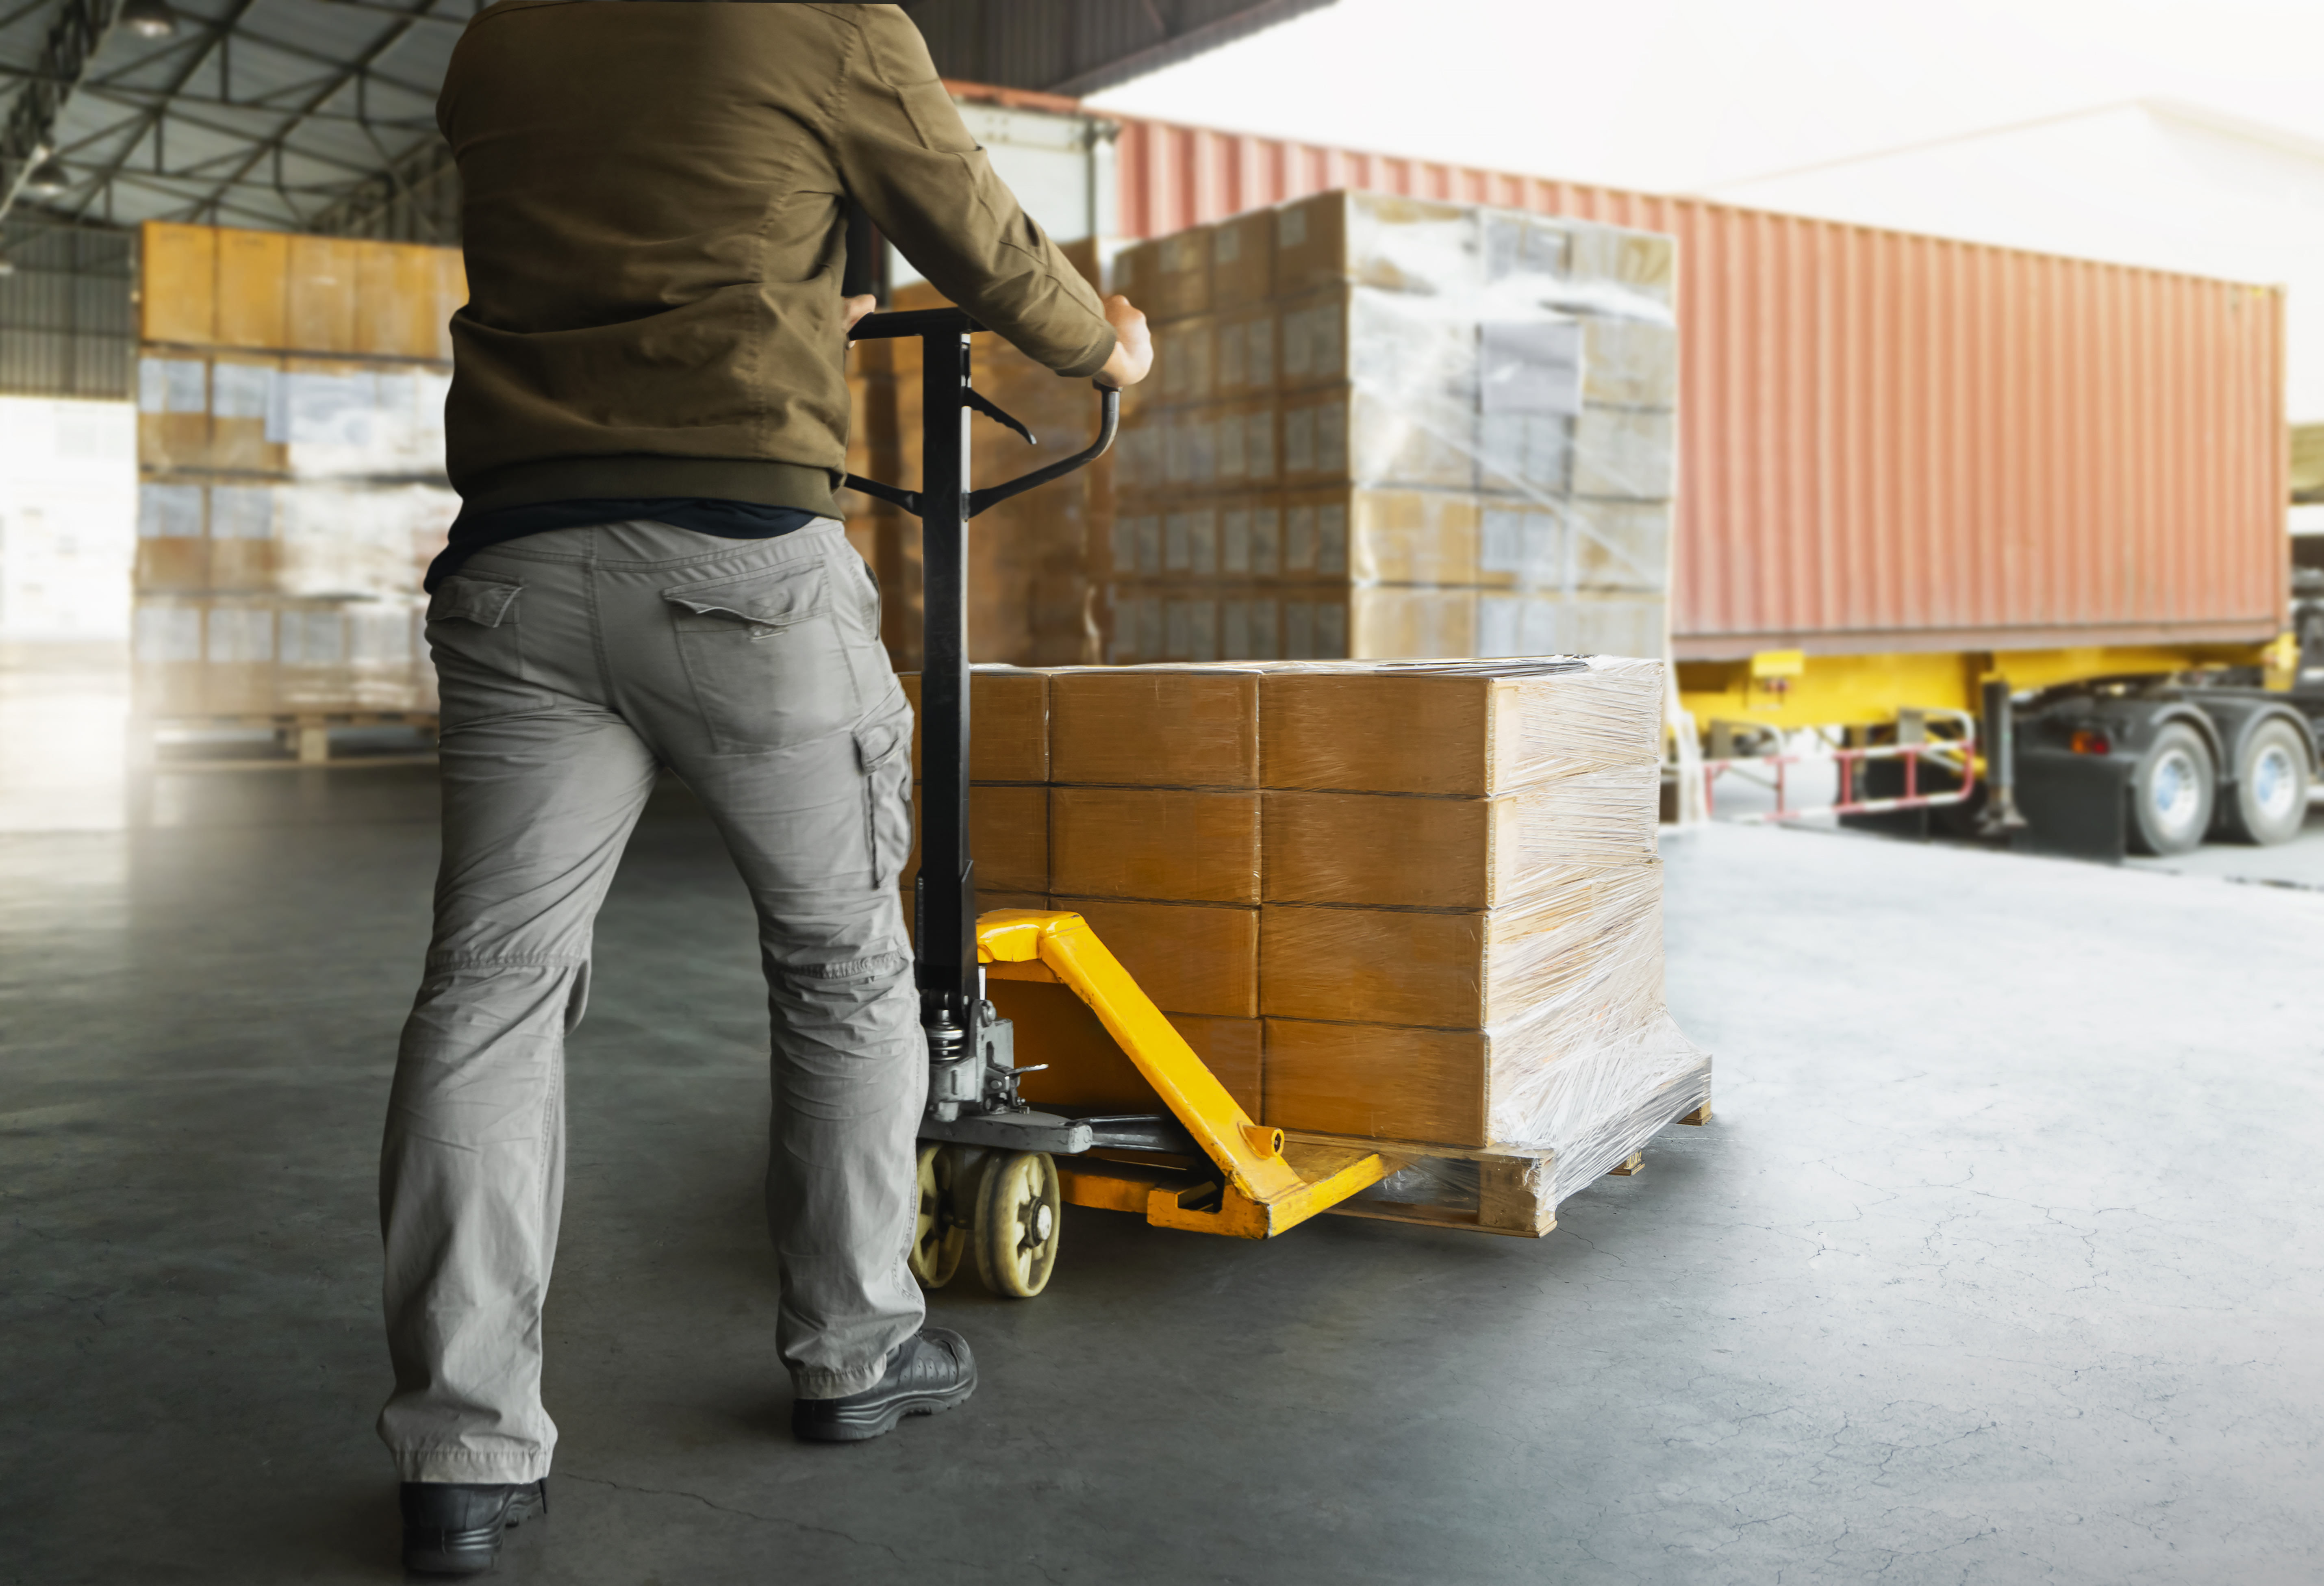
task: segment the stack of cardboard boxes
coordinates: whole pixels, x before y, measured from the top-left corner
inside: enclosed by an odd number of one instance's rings
[[[458,503],[445,477],[442,409],[449,377],[447,318],[466,296],[457,250],[152,222],[144,228],[139,404],[140,493],[134,633],[137,710],[146,717],[285,717],[432,711],[435,684],[419,637],[420,572],[440,546]]]
[[[1671,238],[1519,212],[1334,191],[1130,248],[1117,262],[1116,283],[1157,323],[1157,369],[1132,398],[1120,448],[1117,512],[1092,554],[1107,589],[1108,659],[1130,661],[1664,652],[1676,371]]]
[[[1429,1163],[1500,1156],[1526,1163],[1545,1205],[1624,1160],[1658,1128],[1707,1103],[1709,1064],[1672,1026],[1662,1006],[1659,863],[1655,850],[1662,668],[1656,661],[1562,659],[1434,665],[1334,663],[976,671],[972,689],[972,833],[983,908],[1042,906],[1080,913],[1255,1118],[1297,1133],[1416,1143]],[[1157,1104],[1098,1029],[1044,988],[993,982],[993,1000],[1020,1025],[1020,1060],[1053,1065],[1024,1085],[1028,1098],[1152,1111]],[[1427,1202],[1464,1194],[1462,1172],[1439,1165],[1394,1180],[1382,1194]]]

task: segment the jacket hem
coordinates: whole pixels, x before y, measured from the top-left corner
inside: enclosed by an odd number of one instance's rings
[[[830,470],[775,460],[630,455],[555,458],[505,466],[456,482],[466,512],[478,512],[568,500],[620,500],[682,498],[730,501],[807,511],[819,517],[838,518]]]

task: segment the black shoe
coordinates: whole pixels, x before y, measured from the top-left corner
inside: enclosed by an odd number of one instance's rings
[[[408,1570],[439,1574],[475,1574],[493,1567],[505,1530],[548,1508],[544,1479],[522,1485],[410,1482],[401,1484],[400,1500],[404,1526],[403,1563]]]
[[[805,1440],[835,1442],[867,1440],[890,1432],[903,1416],[929,1415],[956,1406],[971,1396],[976,1385],[976,1371],[971,1349],[958,1332],[931,1326],[908,1340],[890,1354],[883,1378],[871,1388],[839,1397],[795,1401],[792,1425],[795,1436]]]

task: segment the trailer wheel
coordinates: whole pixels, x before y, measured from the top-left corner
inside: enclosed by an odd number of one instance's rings
[[[2165,856],[2188,853],[2199,846],[2210,825],[2216,797],[2216,771],[2208,745],[2195,729],[2181,722],[2164,724],[2131,778],[2132,817],[2129,834],[2132,848],[2144,854]]]
[[[915,1241],[908,1262],[911,1273],[923,1288],[933,1290],[945,1286],[955,1276],[966,1249],[969,1232],[967,1208],[961,1203],[959,1153],[939,1143],[922,1142],[918,1156],[918,1209]]]
[[[1054,1268],[1062,1222],[1061,1184],[1053,1157],[1044,1151],[999,1154],[986,1166],[972,1231],[979,1276],[987,1289],[1002,1297],[1031,1297],[1043,1291]]]
[[[2278,719],[2262,723],[2246,739],[2237,768],[2234,797],[2222,813],[2227,834],[2238,841],[2270,846],[2297,837],[2305,824],[2309,793],[2308,747],[2292,724]]]

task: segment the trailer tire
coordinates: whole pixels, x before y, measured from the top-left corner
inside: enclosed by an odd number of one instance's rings
[[[2211,825],[2217,794],[2216,769],[2208,743],[2195,728],[2181,721],[2163,724],[2130,779],[2131,817],[2127,834],[2134,852],[2167,857],[2190,852],[2200,845]]]
[[[2236,841],[2269,846],[2290,841],[2301,833],[2308,813],[2309,748],[2300,730],[2281,718],[2262,722],[2247,736],[2240,751],[2233,795],[2220,813],[2225,834]]]

